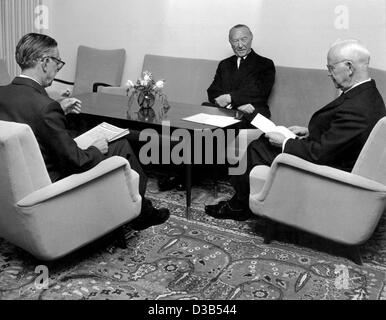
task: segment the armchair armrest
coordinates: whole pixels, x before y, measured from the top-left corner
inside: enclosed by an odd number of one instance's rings
[[[106,87],[111,87],[111,85],[106,83],[99,82],[95,82],[94,84],[93,82],[93,89],[92,89],[93,91],[91,92],[98,92],[98,88],[99,86]]]
[[[74,85],[74,82],[64,80],[56,78],[54,78],[54,81],[65,84],[70,85]]]
[[[138,191],[138,187],[132,181],[136,174],[130,167],[129,161],[122,157],[114,156],[103,161],[93,168],[85,172],[79,174],[75,174],[58,181],[34,192],[22,199],[16,204],[20,207],[28,207],[36,205],[64,193],[74,189],[111,172],[124,166],[126,182],[128,184],[133,202],[137,202],[140,198]]]
[[[304,172],[338,182],[339,183],[344,184],[371,191],[386,192],[386,186],[378,182],[368,179],[364,177],[331,167],[322,165],[318,165],[292,155],[284,153],[278,155],[272,164],[271,169],[264,186],[259,195],[259,200],[264,199],[272,185],[275,177],[278,173],[279,167],[285,165]],[[297,174],[295,170],[293,174]]]

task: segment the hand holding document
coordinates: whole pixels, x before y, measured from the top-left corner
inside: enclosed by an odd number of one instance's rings
[[[79,136],[74,139],[80,149],[86,149],[92,145],[97,140],[103,138],[109,142],[114,141],[128,134],[129,134],[129,129],[125,129],[117,127],[105,122],[104,122],[93,128]]]
[[[265,133],[272,132],[277,132],[282,134],[287,138],[293,138],[293,139],[297,137],[294,133],[287,128],[283,126],[276,126],[272,121],[260,114],[257,114],[255,118],[251,121],[251,124]]]

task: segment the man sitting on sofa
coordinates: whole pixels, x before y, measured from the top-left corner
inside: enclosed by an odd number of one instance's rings
[[[268,118],[270,117],[270,111],[267,102],[275,80],[275,69],[273,61],[259,55],[251,48],[253,37],[252,33],[248,26],[239,24],[231,28],[229,32],[229,41],[233,51],[234,55],[220,62],[217,69],[214,79],[207,91],[209,100],[214,106],[228,108],[237,109],[243,113],[246,120],[243,125],[248,127],[248,124],[258,112]]]
[[[347,171],[351,171],[369,135],[377,121],[386,115],[385,106],[381,96],[376,87],[375,81],[370,78],[368,69],[370,58],[370,52],[358,40],[347,40],[337,42],[330,48],[327,58],[327,68],[330,76],[336,88],[341,90],[342,94],[336,99],[313,114],[307,128],[295,126],[288,128],[297,135],[297,139],[287,139],[280,133],[268,133],[249,144],[246,154],[247,158],[247,170],[243,175],[231,177],[231,182],[236,192],[234,196],[228,201],[222,201],[215,205],[208,205],[205,209],[207,214],[216,218],[223,219],[246,220],[252,216],[249,209],[249,196],[250,190],[249,175],[253,167],[259,165],[271,165],[276,156],[282,152],[294,155],[316,164],[329,166]]]
[[[273,61],[259,55],[251,48],[253,37],[252,33],[248,26],[239,24],[231,28],[229,32],[229,42],[235,54],[219,63],[214,79],[207,91],[210,103],[204,101],[203,105],[224,108],[229,108],[236,109],[242,113],[241,121],[236,127],[240,129],[245,128],[253,128],[250,122],[258,112],[270,119],[270,111],[267,103],[275,78],[275,69]],[[175,188],[178,190],[185,190],[181,168],[176,176],[168,177],[159,181],[158,185],[160,191],[169,190]]]
[[[16,60],[22,71],[21,75],[13,80],[11,84],[0,88],[0,120],[11,121],[28,124],[33,131],[38,142],[50,177],[53,182],[75,173],[87,171],[108,157],[116,155],[127,158],[131,166],[140,176],[139,191],[142,197],[142,206],[140,215],[128,224],[135,230],[141,230],[165,222],[169,216],[169,210],[164,208],[160,209],[154,208],[149,200],[144,197],[147,179],[127,139],[121,139],[108,145],[106,139],[97,139],[90,147],[85,150],[80,149],[70,135],[65,113],[80,113],[81,102],[75,98],[62,100],[60,104],[48,97],[45,88],[51,85],[56,74],[65,64],[60,58],[56,41],[47,35],[31,33],[22,37],[16,48]]]

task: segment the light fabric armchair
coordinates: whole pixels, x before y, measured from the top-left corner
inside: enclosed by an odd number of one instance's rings
[[[363,148],[351,173],[326,166],[317,165],[288,154],[280,154],[274,161],[271,167],[263,166],[257,166],[250,172],[250,208],[253,213],[267,218],[272,221],[285,224],[349,246],[354,246],[364,243],[372,235],[385,208],[386,200],[386,116],[377,123]],[[271,241],[270,227],[266,235],[266,242]],[[358,257],[353,257],[356,262],[360,262]]]
[[[141,206],[141,197],[138,192],[139,175],[131,169],[127,160],[121,157],[113,157],[106,160],[84,173],[72,175],[55,183],[51,183],[38,145],[32,130],[28,125],[11,122],[0,121],[0,236],[29,252],[37,258],[43,260],[51,260],[61,257],[82,246],[116,229],[139,215]]]
[[[97,92],[99,87],[108,86],[120,86],[126,57],[126,52],[124,48],[119,49],[105,50],[93,48],[82,45],[78,47],[75,75],[74,81],[67,81],[56,78],[54,81],[53,86],[46,89],[50,97],[56,100],[62,98],[62,93],[69,88],[73,95],[92,92]]]

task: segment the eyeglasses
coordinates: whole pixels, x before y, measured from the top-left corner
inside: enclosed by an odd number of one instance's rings
[[[334,63],[330,65],[331,64],[327,64],[326,66],[328,70],[329,71],[331,72],[335,70],[335,66],[340,63],[349,61],[350,63],[351,61],[352,60],[345,59]]]
[[[55,61],[53,62],[55,62],[57,66],[57,70],[59,71],[65,64],[65,62],[55,57],[51,56],[45,56],[43,57],[42,58],[42,59],[49,58],[53,60]]]

